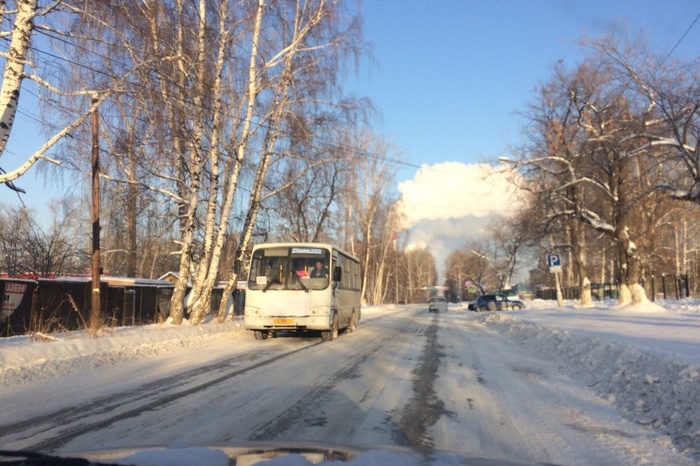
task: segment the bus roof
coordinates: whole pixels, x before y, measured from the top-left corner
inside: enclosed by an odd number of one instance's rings
[[[261,243],[253,246],[253,250],[275,247],[312,247],[328,249],[334,249],[347,256],[359,262],[359,259],[354,255],[340,248],[329,243],[301,242],[279,242],[277,243]]]

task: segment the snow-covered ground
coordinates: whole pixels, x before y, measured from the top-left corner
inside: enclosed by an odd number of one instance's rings
[[[574,379],[581,381],[618,407],[626,418],[659,431],[670,438],[678,450],[700,459],[700,301],[687,299],[678,301],[671,300],[634,306],[619,307],[611,301],[584,308],[569,302],[560,308],[548,301],[531,301],[525,311],[491,314],[480,314],[478,318],[488,326],[532,352],[557,363],[562,371]]]
[[[692,457],[700,459],[700,301],[690,300],[657,302],[634,307],[619,308],[611,301],[583,308],[570,301],[559,309],[554,301],[527,301],[528,308],[521,311],[490,313],[467,312],[466,307],[452,305],[445,319],[466,320],[486,328],[523,347],[529,352],[553,362],[569,377],[588,387],[617,408],[629,420],[667,437],[677,449]],[[241,328],[240,321],[230,321],[223,324],[207,323],[197,326],[173,326],[165,324],[134,328],[108,329],[94,339],[80,332],[44,336],[16,337],[0,340],[0,394],[45,382],[54,377],[88,373],[92,369],[165,355],[177,349],[193,348],[225,340],[252,339],[251,335]],[[367,320],[386,311],[385,307],[363,308],[363,319]],[[368,460],[352,464],[386,464],[386,458],[375,454],[364,457]],[[275,464],[310,464],[304,462],[288,463],[279,462]]]

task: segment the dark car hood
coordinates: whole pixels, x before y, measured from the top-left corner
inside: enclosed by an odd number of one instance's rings
[[[36,454],[36,458],[27,457],[22,464],[29,466],[38,465],[72,466],[77,464],[155,466],[218,466],[267,464],[297,466],[311,465],[323,462],[327,464],[338,464],[351,463],[356,466],[384,464],[417,466],[424,465],[438,466],[445,465],[520,466],[533,464],[510,460],[465,455],[461,453],[436,450],[423,450],[391,446],[342,446],[310,443],[290,444],[268,443],[254,443],[234,446],[200,446],[129,448],[109,450],[96,450],[51,456]],[[8,458],[1,453],[0,460]],[[90,460],[82,463],[80,459]]]

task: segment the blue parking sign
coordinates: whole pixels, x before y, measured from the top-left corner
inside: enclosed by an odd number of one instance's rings
[[[561,265],[561,259],[559,255],[557,254],[550,254],[548,255],[547,256],[547,262],[549,267],[560,267]]]

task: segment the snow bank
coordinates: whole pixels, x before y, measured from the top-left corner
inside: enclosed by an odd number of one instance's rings
[[[645,351],[635,346],[614,342],[602,337],[581,335],[525,321],[514,313],[477,314],[476,319],[498,333],[507,337],[532,353],[541,355],[557,364],[562,372],[575,379],[580,380],[619,408],[627,418],[639,424],[653,428],[669,436],[678,449],[686,453],[697,453],[700,449],[700,371],[697,365],[651,351]]]
[[[42,335],[23,336],[0,339],[0,390],[10,389],[55,377],[84,372],[95,368],[116,365],[127,361],[154,357],[169,354],[177,351],[200,346],[219,340],[242,338],[250,338],[250,333],[243,329],[240,321],[232,321],[217,323],[209,321],[197,326],[184,325],[176,326],[167,323],[135,327],[104,329],[98,337],[91,338],[83,331],[66,332],[48,336]]]

